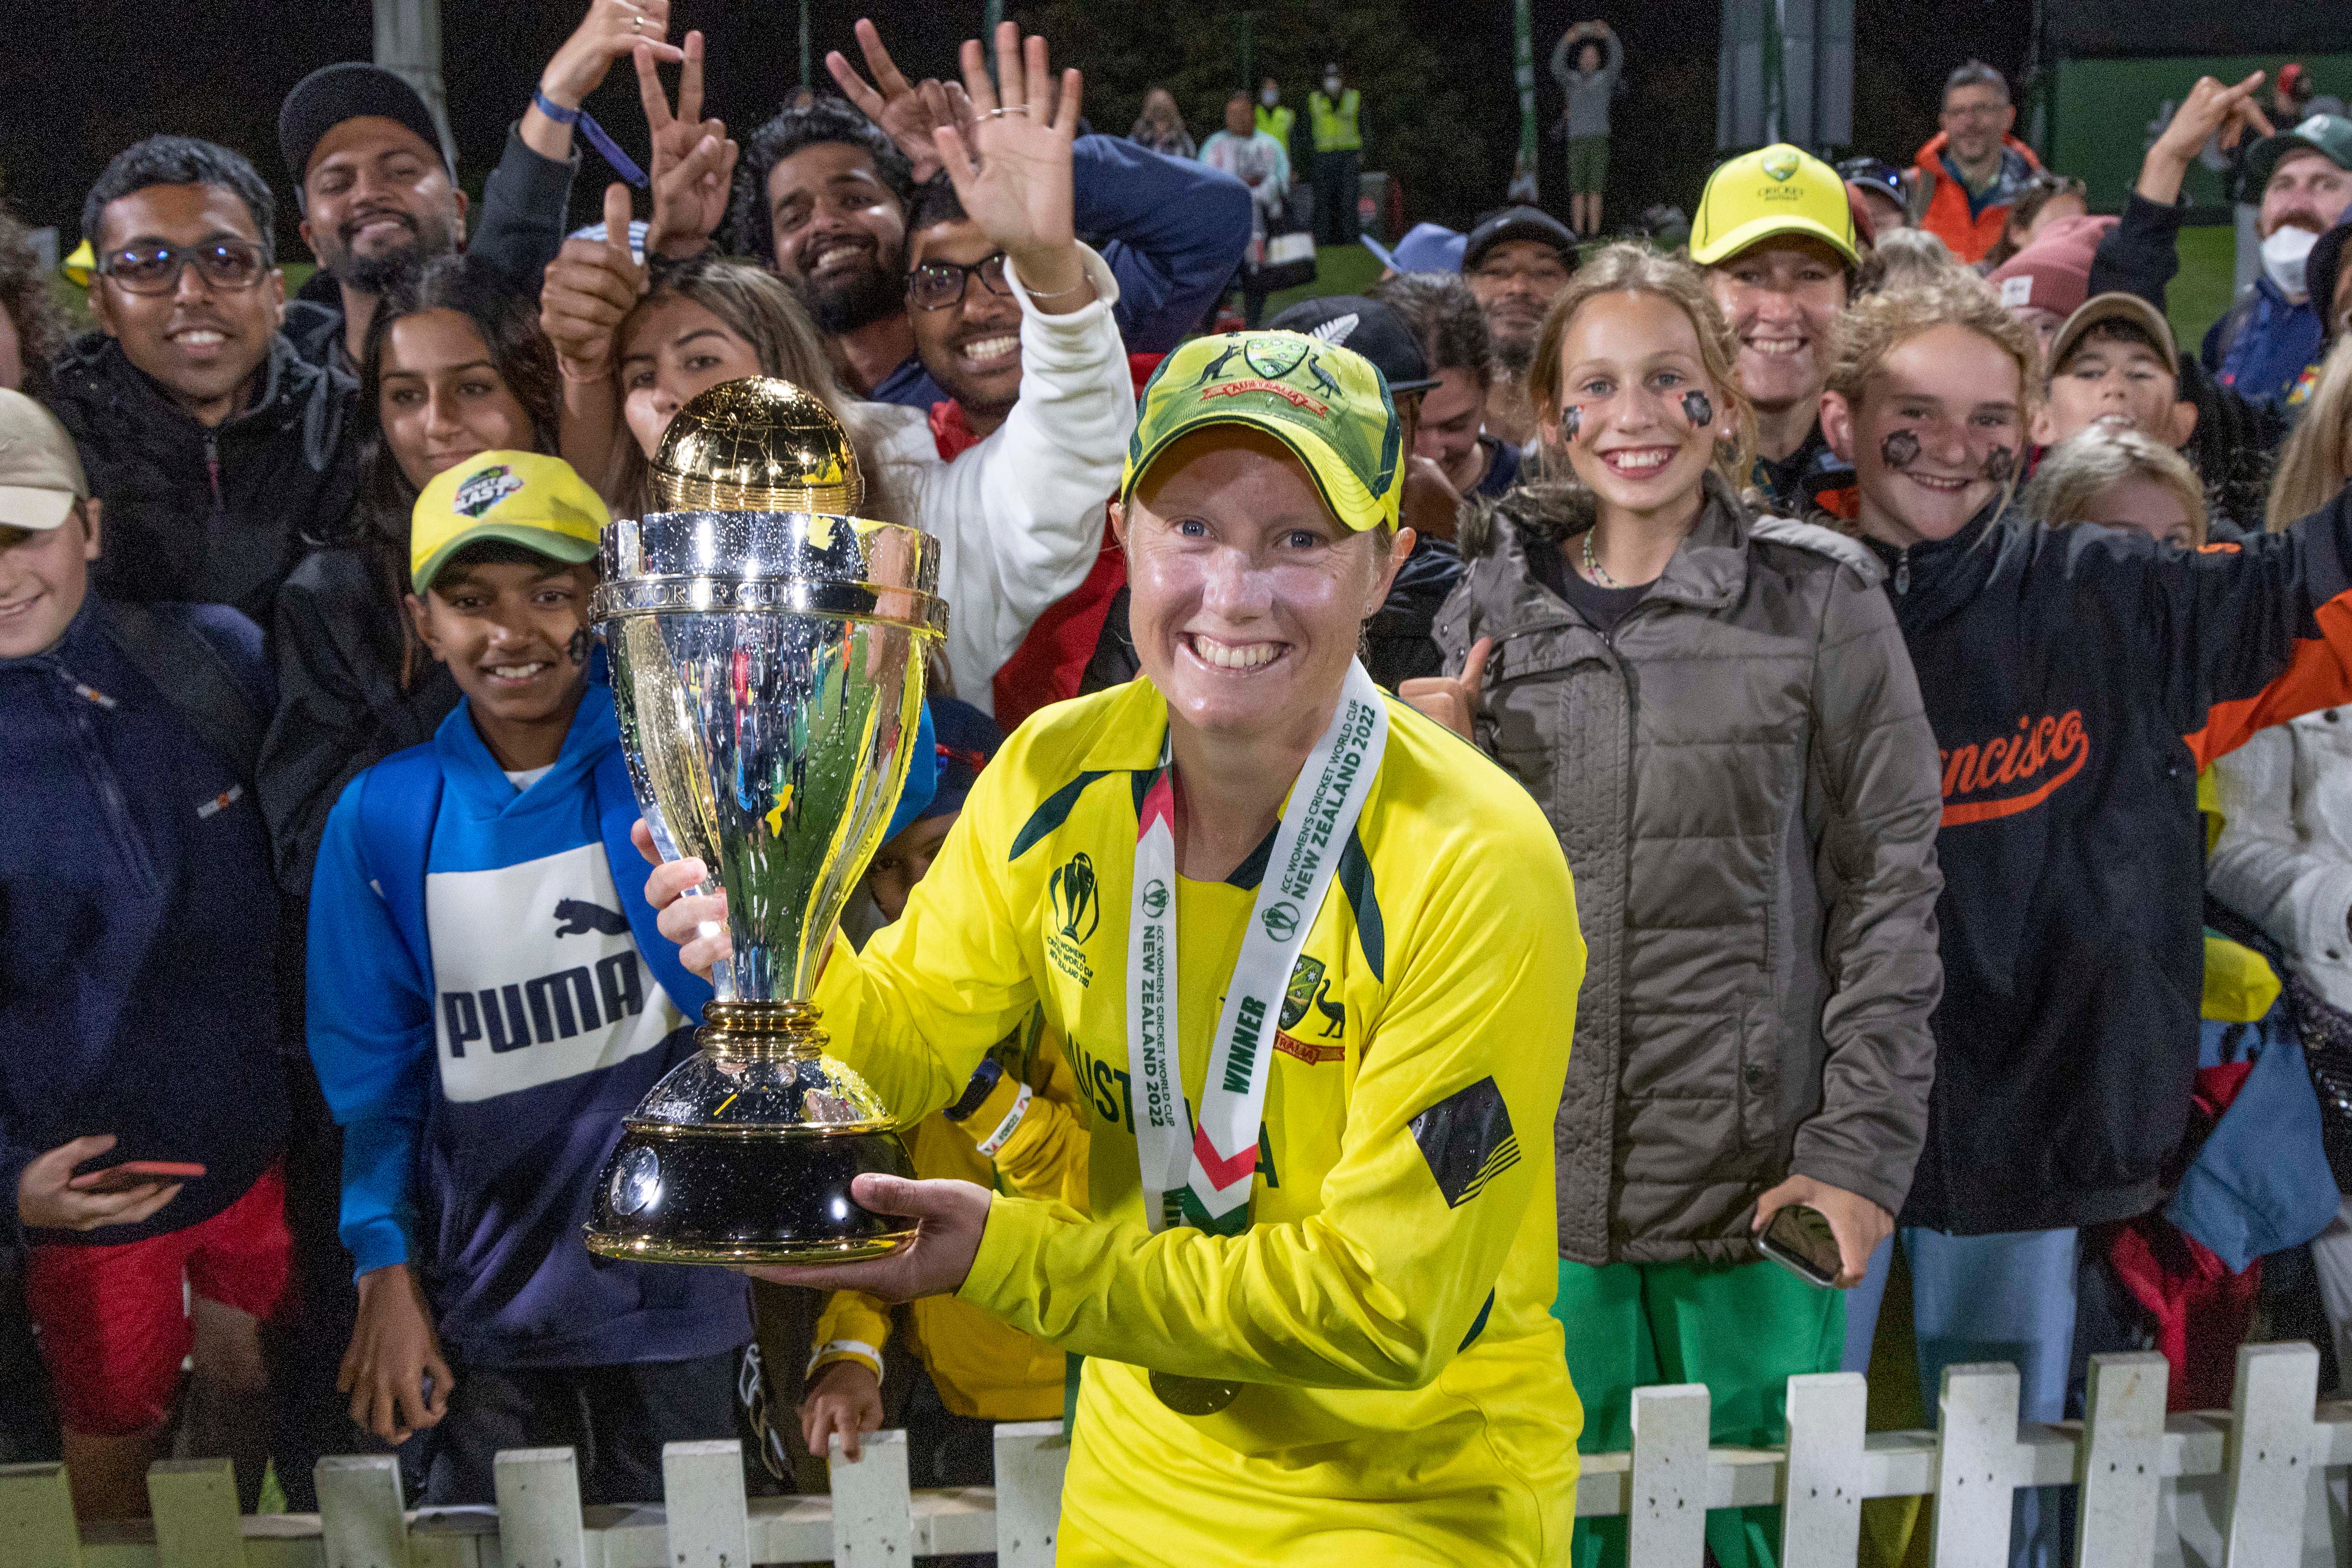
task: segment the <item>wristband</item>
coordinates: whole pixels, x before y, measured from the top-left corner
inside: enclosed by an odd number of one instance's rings
[[[548,99],[542,90],[534,89],[532,103],[544,116],[557,123],[576,128],[625,182],[637,188],[646,188],[649,184],[646,174],[583,109],[565,109]]]
[[[963,1093],[954,1104],[945,1109],[943,1113],[950,1121],[961,1122],[978,1110],[1003,1076],[1002,1065],[993,1058],[983,1058],[969,1081]]]

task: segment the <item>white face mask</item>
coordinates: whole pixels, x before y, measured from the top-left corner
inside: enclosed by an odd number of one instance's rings
[[[1268,108],[1277,107],[1278,102],[1278,92],[1276,89],[1269,87],[1262,89],[1259,101]]]
[[[2290,225],[2276,229],[2261,246],[2263,269],[2273,284],[2292,300],[2305,295],[2306,260],[2319,236],[2305,228]]]
[[[1324,80],[1324,89],[1327,96],[1335,96],[1340,91],[1341,80],[1338,76],[1328,76]]]

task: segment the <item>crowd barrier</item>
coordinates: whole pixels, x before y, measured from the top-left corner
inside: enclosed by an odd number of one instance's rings
[[[1940,1432],[1864,1433],[1865,1384],[1856,1373],[1792,1377],[1788,1386],[1789,1442],[1784,1448],[1711,1448],[1704,1386],[1646,1387],[1633,1394],[1632,1451],[1587,1457],[1576,1502],[1580,1517],[1630,1515],[1630,1568],[1699,1568],[1705,1510],[1781,1503],[1783,1568],[1845,1568],[1857,1561],[1864,1499],[1934,1496],[1931,1559],[1937,1568],[2003,1568],[2013,1488],[2071,1485],[2079,1489],[2076,1568],[2284,1568],[2352,1563],[2346,1470],[2352,1466],[2352,1402],[2315,1403],[2318,1352],[2300,1344],[2242,1347],[2231,1411],[2166,1415],[2167,1362],[2148,1352],[2094,1356],[2084,1422],[2019,1426],[2017,1373],[2007,1363],[1952,1367],[1943,1379]],[[0,1563],[11,1568],[740,1568],[767,1563],[905,1564],[917,1554],[995,1552],[1003,1568],[1050,1564],[1066,1447],[1058,1422],[996,1427],[996,1487],[910,1492],[904,1434],[871,1436],[862,1462],[832,1467],[832,1496],[745,1500],[737,1443],[672,1444],[664,1455],[667,1506],[583,1507],[572,1449],[529,1449],[498,1456],[496,1507],[404,1513],[394,1460],[377,1456],[322,1459],[317,1469],[320,1514],[239,1516],[227,1460],[164,1461],[149,1475],[153,1521],[76,1528],[61,1466],[0,1466]]]

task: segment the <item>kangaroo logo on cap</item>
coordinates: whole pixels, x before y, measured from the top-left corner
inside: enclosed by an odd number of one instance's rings
[[[1760,169],[1774,182],[1786,182],[1795,174],[1799,167],[1799,154],[1793,148],[1779,147],[1768,151],[1759,163]]]
[[[506,496],[518,492],[524,487],[524,481],[513,474],[508,464],[491,466],[470,477],[458,486],[455,493],[453,511],[478,520]]]

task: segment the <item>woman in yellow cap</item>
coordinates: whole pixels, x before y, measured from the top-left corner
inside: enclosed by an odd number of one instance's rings
[[[901,920],[855,956],[837,947],[818,995],[837,1048],[907,1120],[961,1094],[979,1058],[1034,1005],[1068,1041],[1088,1123],[1091,1215],[959,1183],[861,1178],[860,1203],[922,1219],[919,1239],[890,1259],[770,1275],[902,1300],[946,1291],[1085,1361],[1059,1544],[1063,1563],[1555,1563],[1568,1548],[1580,1415],[1549,1308],[1555,1288],[1551,1130],[1584,959],[1574,919],[1528,921],[1527,908],[1572,909],[1567,865],[1539,810],[1500,770],[1370,683],[1355,649],[1412,536],[1398,527],[1402,433],[1380,374],[1353,352],[1285,331],[1192,341],[1168,357],[1148,389],[1112,518],[1126,552],[1141,679],[1034,715],[991,763]],[[723,900],[677,897],[705,874],[688,860],[656,868],[646,889],[691,967],[721,955]]]

